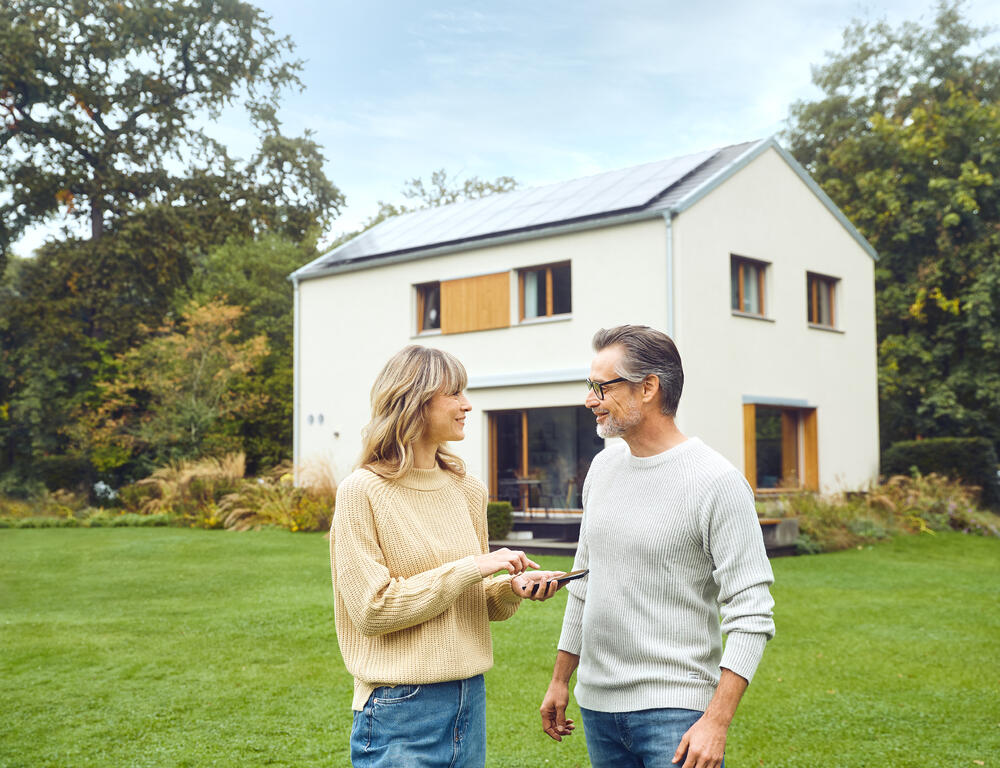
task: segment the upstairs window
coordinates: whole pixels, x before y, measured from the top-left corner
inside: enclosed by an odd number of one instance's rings
[[[731,260],[731,307],[734,312],[764,317],[765,313],[765,281],[766,263],[732,255]]]
[[[417,297],[417,327],[418,333],[433,331],[439,331],[441,327],[440,281],[416,285]]]
[[[435,333],[450,334],[507,327],[510,323],[510,290],[511,276],[509,270],[504,272],[418,284],[414,286],[416,293],[416,323],[417,333]]]
[[[835,305],[837,279],[807,272],[807,290],[808,324],[831,328],[835,327],[836,316]]]
[[[520,320],[524,320],[568,314],[572,311],[571,290],[571,267],[569,262],[565,262],[522,269],[518,271]]]

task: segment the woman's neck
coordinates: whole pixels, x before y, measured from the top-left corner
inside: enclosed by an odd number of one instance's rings
[[[434,469],[437,465],[436,457],[438,445],[422,437],[413,443],[412,447],[414,462],[414,468],[421,469]]]

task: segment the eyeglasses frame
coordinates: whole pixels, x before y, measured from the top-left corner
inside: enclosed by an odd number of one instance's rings
[[[623,377],[619,377],[614,379],[602,382],[594,381],[588,378],[586,380],[589,390],[592,391],[599,400],[603,401],[605,396],[604,387],[612,384],[629,381],[629,380]]]

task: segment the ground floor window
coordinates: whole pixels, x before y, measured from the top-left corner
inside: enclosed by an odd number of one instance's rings
[[[776,405],[744,404],[744,434],[745,474],[752,487],[758,492],[776,492],[801,489],[818,490],[818,459],[815,408],[785,407]]]
[[[582,510],[581,494],[583,481],[593,458],[604,446],[604,440],[596,435],[593,414],[582,405],[520,410],[494,411],[489,413],[490,435],[490,494],[493,499],[510,501],[516,510]]]

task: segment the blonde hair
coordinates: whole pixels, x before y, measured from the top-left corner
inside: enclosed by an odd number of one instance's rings
[[[467,383],[467,373],[461,362],[452,355],[441,350],[410,344],[391,357],[377,377],[371,389],[371,420],[362,432],[363,446],[358,465],[388,479],[397,479],[413,469],[413,443],[421,437],[426,426],[426,406],[435,395],[441,393],[450,394],[463,391]],[[437,447],[436,462],[442,468],[459,476],[465,476],[465,464],[442,444]]]

